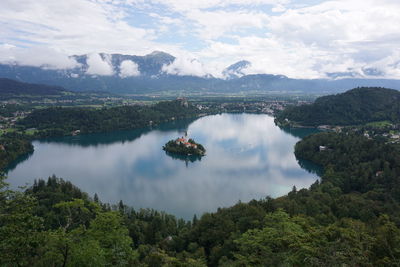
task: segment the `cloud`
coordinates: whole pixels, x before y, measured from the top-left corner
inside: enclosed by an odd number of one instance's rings
[[[13,1],[9,0],[1,0],[0,5],[0,22],[2,26],[0,33],[0,42],[9,43],[22,47],[39,45],[59,49],[69,54],[80,54],[98,52],[106,52],[110,53],[115,51],[145,54],[153,49],[154,30],[137,27],[129,24],[126,19],[128,14],[124,8],[109,1],[76,0],[60,1],[36,0]]]
[[[325,1],[315,5],[298,8],[286,6],[284,12],[277,14],[269,14],[261,34],[250,31],[248,35],[236,34],[230,36],[236,41],[214,40],[208,41],[208,46],[197,53],[198,58],[208,58],[212,61],[228,61],[233,62],[244,59],[253,62],[251,68],[246,69],[247,74],[263,73],[282,74],[296,78],[326,78],[326,72],[345,72],[349,70],[355,71],[362,76],[367,75],[361,70],[375,65],[379,73],[385,73],[384,78],[400,78],[399,72],[400,52],[399,46],[400,40],[400,33],[395,25],[400,25],[400,2],[390,0],[386,1],[368,0],[348,0],[345,5],[342,1]]]
[[[88,56],[87,60],[88,68],[86,72],[87,74],[92,75],[99,75],[106,76],[113,75],[114,73],[113,69],[110,63],[110,58],[106,57],[102,58],[99,54],[95,53],[88,55]]]
[[[198,1],[176,0],[150,0],[146,1],[140,0],[129,0],[126,2],[135,5],[143,5],[145,2],[154,4],[163,5],[172,10],[176,12],[185,12],[193,10],[207,9],[216,8],[225,8],[233,5],[242,7],[243,6],[259,6],[264,5],[281,6],[290,2],[289,0],[204,0]]]
[[[182,20],[176,18],[172,18],[167,16],[162,16],[156,13],[150,13],[149,16],[156,18],[162,23],[165,24],[181,24],[182,22]]]
[[[252,61],[252,67],[245,70],[249,74],[264,73],[281,74],[296,78],[325,78],[327,72],[344,72],[351,70],[368,77],[362,69],[373,68],[385,78],[400,78],[400,32],[397,27],[400,23],[400,0],[321,0],[315,1],[301,0],[297,1],[283,0],[206,0],[198,1],[176,0],[71,0],[67,1],[25,0],[18,1],[2,0],[0,4],[0,22],[2,26],[0,33],[0,62],[6,62],[51,68],[71,68],[77,64],[66,55],[104,52],[139,55],[144,55],[154,50],[165,51],[179,58],[172,64],[164,67],[166,73],[185,75],[205,76],[209,73],[219,78],[223,69],[240,60]]]
[[[130,60],[125,60],[121,62],[120,67],[120,72],[119,76],[122,78],[138,76],[140,75],[140,72],[138,68],[138,64]]]
[[[400,77],[400,50],[397,50],[388,56],[365,66],[365,68],[368,68],[377,70],[382,72],[381,77],[388,78],[399,79]]]
[[[50,48],[42,47],[35,47],[28,49],[19,48],[13,45],[5,44],[0,45],[0,63],[7,64],[16,64],[25,66],[29,66],[40,67],[50,69],[70,69],[79,66],[77,62],[72,58],[65,54]]]
[[[299,43],[293,43],[282,45],[278,39],[270,38],[253,37],[244,37],[239,39],[237,44],[228,44],[221,42],[210,42],[210,46],[198,54],[200,58],[204,57],[208,58],[212,61],[218,61],[222,59],[226,62],[226,66],[243,59],[251,62],[251,65],[241,71],[245,74],[281,74],[296,78],[315,78],[319,77],[319,72],[314,70],[313,67],[321,56],[317,54],[313,55],[311,50]]]
[[[199,61],[197,59],[181,57],[177,57],[172,63],[167,65],[163,65],[162,70],[164,72],[168,74],[183,76],[196,76],[203,77],[207,75],[208,74],[205,69],[204,65]]]
[[[214,39],[220,37],[226,33],[237,32],[245,31],[249,29],[261,29],[266,26],[269,16],[262,13],[256,12],[241,11],[233,12],[219,11],[207,12],[198,10],[189,12],[188,17],[196,23],[197,27],[196,31],[200,34],[201,38],[206,39]]]

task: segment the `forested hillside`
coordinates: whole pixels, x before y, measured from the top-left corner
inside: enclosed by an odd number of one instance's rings
[[[19,157],[33,152],[33,145],[31,144],[31,140],[28,136],[21,134],[10,132],[12,133],[7,133],[1,136],[0,137],[0,171],[7,167],[10,163],[14,161]]]
[[[381,121],[388,120],[394,122],[400,122],[400,92],[395,90],[382,88],[372,88],[364,87],[350,90],[344,93],[335,95],[331,95],[318,98],[312,105],[305,105],[288,108],[282,112],[277,117],[277,122],[284,123],[287,118],[291,124],[307,126],[330,125],[353,125],[362,124],[375,121]]]
[[[194,117],[199,113],[198,109],[185,101],[178,100],[161,102],[151,106],[123,106],[108,108],[97,109],[79,108],[63,108],[59,107],[35,110],[18,124],[25,128],[35,128],[39,130],[37,137],[56,136],[70,135],[74,131],[78,131],[82,134],[86,133],[105,132],[121,130],[125,130],[149,126],[170,120],[180,119]]]
[[[358,134],[348,133],[329,133],[325,132],[312,135],[306,137],[295,146],[295,153],[298,158],[309,160],[324,167],[325,171],[323,182],[328,182],[335,186],[340,188],[341,192],[345,194],[349,194],[356,198],[353,202],[360,204],[360,209],[348,210],[347,216],[355,216],[360,219],[370,220],[378,214],[382,212],[388,213],[395,220],[397,224],[400,224],[400,149],[399,145],[387,143],[367,138]]]

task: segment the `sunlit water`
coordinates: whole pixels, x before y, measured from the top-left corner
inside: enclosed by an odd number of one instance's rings
[[[156,128],[113,133],[61,138],[43,141],[33,141],[35,152],[28,158],[18,163],[8,173],[8,182],[14,187],[33,183],[33,179],[46,178],[54,174],[70,181],[92,196],[96,193],[103,202],[116,203],[120,200],[136,208],[152,208],[166,211],[180,217],[189,219],[195,214],[214,211],[219,207],[231,206],[239,201],[246,201],[263,198],[267,196],[277,197],[288,193],[294,185],[299,189],[307,187],[317,179],[317,175],[301,168],[293,153],[295,144],[302,136],[315,130],[303,129],[284,131],[274,125],[273,118],[266,115],[236,114],[223,114],[204,117],[197,120],[169,123]],[[207,155],[200,160],[171,157],[162,150],[162,146],[169,140],[183,135],[185,131],[193,138],[207,149]]]

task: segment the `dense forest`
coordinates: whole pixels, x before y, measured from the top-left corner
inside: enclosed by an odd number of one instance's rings
[[[286,109],[277,115],[276,121],[284,125],[287,118],[291,124],[306,126],[331,125],[354,125],[363,124],[376,121],[383,121],[400,122],[400,92],[396,90],[381,88],[356,88],[341,94],[325,96],[316,99],[315,103],[308,105],[295,106]]]
[[[35,110],[23,120],[19,121],[19,125],[25,129],[32,128],[39,130],[36,137],[41,137],[71,135],[74,132],[82,134],[89,133],[125,130],[154,125],[166,121],[194,117],[199,113],[198,109],[194,106],[182,100],[176,100],[174,101],[165,101],[149,106],[141,106],[137,105],[131,106],[121,106],[109,108],[96,109],[80,108],[63,108],[59,107]]]
[[[31,139],[27,135],[12,132],[4,134],[0,137],[0,170],[2,170],[8,166],[8,165],[19,157],[33,152],[33,147],[31,143]]]
[[[367,192],[373,188],[378,188],[389,193],[393,199],[400,202],[400,148],[398,145],[387,143],[383,140],[377,140],[369,139],[361,135],[350,132],[348,133],[341,133],[323,132],[306,137],[296,145],[295,153],[297,157],[309,160],[322,166],[327,170],[334,171],[338,177],[344,177],[336,180],[333,176],[329,181],[335,185],[340,187],[347,193],[354,191],[363,193]]]
[[[320,181],[316,181],[309,189],[294,189],[285,196],[274,199],[267,196],[263,199],[237,204],[229,208],[221,208],[213,213],[206,213],[188,222],[164,213],[146,209],[136,210],[123,204],[111,205],[101,203],[97,195],[90,197],[68,182],[55,177],[37,181],[23,193],[7,190],[3,182],[0,199],[0,236],[5,237],[0,240],[1,264],[7,266],[171,266],[396,266],[400,264],[400,222],[399,187],[400,167],[399,147],[351,134],[321,133],[304,138],[296,146],[296,156],[322,165],[325,171]]]

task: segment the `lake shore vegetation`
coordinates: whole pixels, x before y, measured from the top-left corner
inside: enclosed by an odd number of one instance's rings
[[[125,130],[154,126],[163,122],[195,117],[199,115],[199,110],[185,100],[176,100],[172,101],[163,101],[153,105],[147,106],[141,106],[137,105],[129,106],[121,106],[109,108],[94,109],[86,108],[64,108],[58,107],[35,110],[25,118],[19,121],[18,125],[24,129],[34,128],[37,129],[36,138],[41,138],[53,136],[65,136],[77,134],[82,134],[106,132]]]

